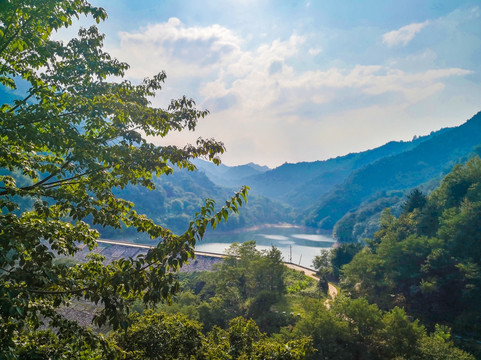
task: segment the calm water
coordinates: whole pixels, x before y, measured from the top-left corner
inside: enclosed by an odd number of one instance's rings
[[[269,249],[274,245],[282,252],[285,261],[289,261],[292,252],[292,262],[301,265],[312,268],[312,261],[315,256],[320,254],[322,249],[326,249],[331,248],[335,241],[330,236],[317,234],[315,229],[309,228],[281,227],[269,227],[261,229],[245,231],[238,233],[225,233],[213,232],[206,234],[203,241],[199,242],[196,246],[196,250],[201,251],[220,253],[224,253],[231,243],[238,242],[243,242],[251,240],[256,240],[258,250]]]

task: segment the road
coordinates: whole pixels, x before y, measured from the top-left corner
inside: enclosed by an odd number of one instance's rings
[[[286,262],[284,262],[285,266],[287,266],[287,267],[295,270],[300,272],[304,272],[305,275],[312,278],[316,280],[319,280],[319,278],[314,270],[298,265],[292,263]]]
[[[316,280],[319,280],[319,278],[314,270],[295,264],[288,262],[283,262],[287,267],[303,273],[307,276]],[[114,245],[133,247],[140,248],[149,249],[154,246],[123,242],[119,241],[107,240],[102,239],[97,241],[100,243]],[[328,282],[328,290],[329,298],[325,302],[326,307],[329,308],[329,302],[333,299],[338,295],[338,291],[336,287],[332,284]],[[195,251],[196,256],[204,256],[222,258],[228,256],[224,254],[213,253],[207,252]]]

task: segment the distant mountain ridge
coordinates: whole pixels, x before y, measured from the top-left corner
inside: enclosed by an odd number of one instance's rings
[[[387,156],[365,166],[351,173],[347,179],[324,195],[317,205],[310,210],[306,220],[306,224],[325,229],[332,229],[338,220],[349,211],[355,210],[361,203],[373,197],[376,193],[397,190],[405,190],[420,185],[449,171],[455,164],[466,160],[474,152],[480,152],[481,136],[481,111],[461,126],[447,129],[434,133],[430,137],[413,148],[395,155]]]
[[[228,166],[221,164],[218,166],[210,162],[199,159],[193,160],[194,165],[210,179],[216,185],[227,187],[236,187],[245,185],[245,179],[246,179],[252,176],[258,175],[270,170],[270,168],[266,166],[261,166],[251,162],[245,165],[233,166]]]
[[[346,179],[351,172],[363,166],[386,156],[393,155],[411,148],[416,145],[411,142],[390,142],[378,148],[358,153],[353,153],[328,160],[309,163],[285,164],[278,168],[260,175],[246,179],[252,181],[251,185],[252,189],[265,196],[269,196],[285,202],[293,206],[300,207],[311,205],[334,186]],[[415,143],[422,142],[425,138],[419,138]]]
[[[443,132],[448,129],[443,129],[438,132],[417,138],[407,142],[401,141],[392,141],[377,148],[357,153],[352,153],[323,161],[292,163],[284,164],[272,170],[243,179],[251,188],[253,193],[279,200],[296,207],[303,208],[313,205],[320,200],[322,196],[331,190],[334,186],[342,183],[352,172],[380,159],[407,151],[414,148],[421,143],[431,138],[434,134]]]
[[[434,131],[428,135],[414,138],[410,141],[393,141],[374,149],[321,161],[293,163],[286,163],[272,170],[250,164],[233,167],[222,165],[218,167],[206,162],[195,163],[215,184],[232,187],[245,184],[251,187],[251,194],[264,196],[294,207],[297,221],[322,229],[332,229],[343,216],[350,212],[356,211],[362,203],[368,206],[370,201],[390,197],[389,193],[394,193],[399,202],[405,192],[412,188],[438,179],[450,170],[454,164],[465,161],[481,142],[481,113],[478,113],[462,125]],[[394,203],[392,199],[379,201],[370,210],[379,208],[383,204]]]

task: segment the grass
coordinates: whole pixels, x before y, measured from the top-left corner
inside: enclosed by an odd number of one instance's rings
[[[302,273],[292,269],[288,269],[286,272],[285,284],[286,283],[287,292],[277,303],[272,306],[272,310],[277,312],[296,315],[298,314],[303,318],[317,303],[325,301],[325,296],[320,296],[316,281]]]

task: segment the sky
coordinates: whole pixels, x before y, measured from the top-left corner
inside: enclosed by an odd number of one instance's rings
[[[199,136],[223,141],[228,151],[220,158],[226,165],[238,165],[250,162],[275,167],[285,163],[320,160],[374,148],[393,140],[409,141],[416,135],[424,135],[441,128],[460,125],[481,110],[481,1],[381,0],[275,0],[91,0],[92,4],[102,6],[110,17],[98,27],[106,34],[105,47],[115,57],[130,64],[127,78],[136,83],[163,70],[167,73],[166,85],[152,101],[155,106],[166,107],[171,99],[185,95],[195,100],[199,108],[210,110],[210,115],[201,121],[194,133],[184,132],[150,140],[157,145],[194,143]]]

